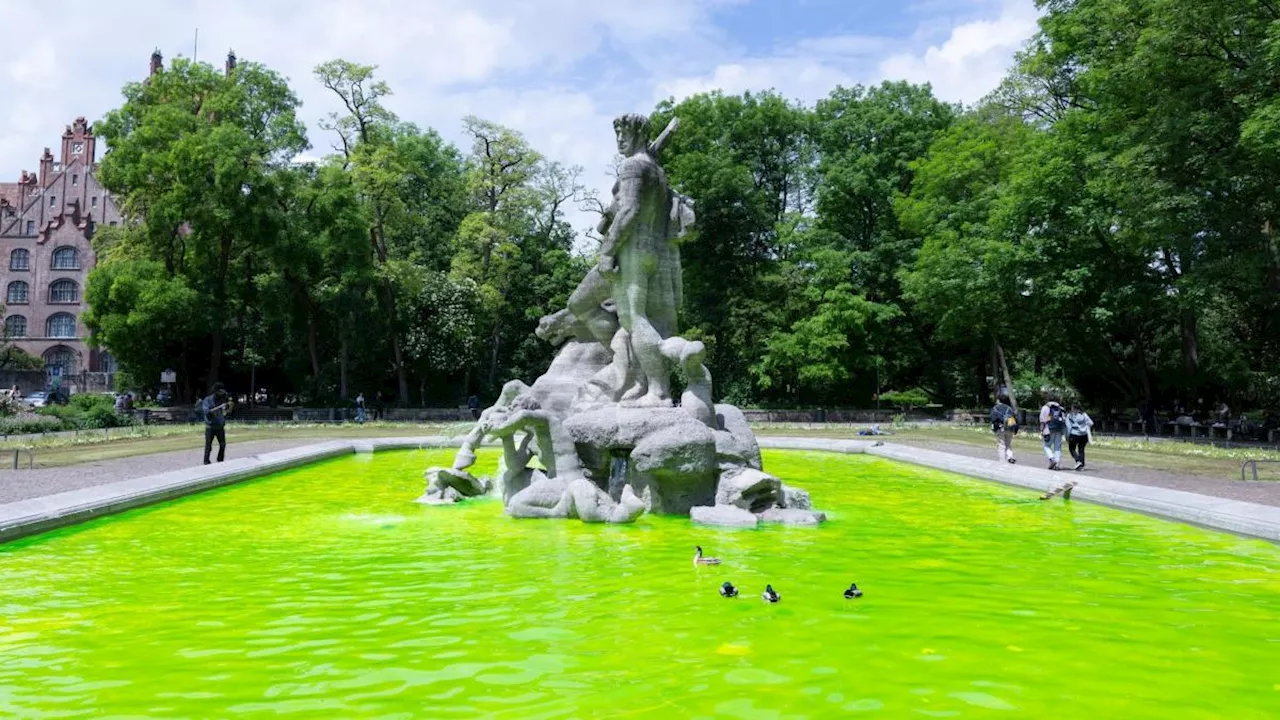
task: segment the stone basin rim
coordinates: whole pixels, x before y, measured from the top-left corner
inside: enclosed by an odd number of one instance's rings
[[[348,440],[332,440],[207,466],[199,466],[0,505],[0,543],[84,522],[91,519],[184,496],[330,458],[388,450],[459,447],[462,437],[415,436]],[[1077,483],[1072,499],[1254,538],[1280,543],[1280,508],[1253,503],[1094,477],[1072,477]],[[901,445],[857,440],[756,436],[761,448],[869,455],[1042,492],[1064,481],[1061,473]]]

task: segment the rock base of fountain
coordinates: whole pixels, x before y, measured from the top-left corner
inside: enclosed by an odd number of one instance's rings
[[[492,484],[486,480],[478,479],[465,471],[448,468],[431,467],[424,473],[428,480],[425,492],[415,501],[421,504],[436,505],[453,504],[465,498],[483,495],[492,490]]]

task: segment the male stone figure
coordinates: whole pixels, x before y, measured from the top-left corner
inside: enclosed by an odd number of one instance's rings
[[[639,366],[640,374],[615,372],[626,375],[631,388],[614,388],[621,397],[608,398],[639,406],[670,405],[670,369],[660,347],[663,339],[673,336],[681,298],[680,261],[674,237],[693,220],[690,203],[674,196],[656,156],[679,123],[674,119],[654,144],[647,143],[650,127],[647,117],[635,114],[618,117],[614,123],[619,152],[624,156],[613,191],[613,199],[598,228],[605,235],[597,264],[570,298],[569,307],[603,345],[616,348],[619,341],[602,306],[606,299],[612,297],[625,340]],[[615,366],[630,360],[615,357]]]

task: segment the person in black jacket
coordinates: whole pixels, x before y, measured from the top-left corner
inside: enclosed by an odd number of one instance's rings
[[[226,441],[225,430],[225,424],[226,416],[234,409],[234,402],[230,399],[225,387],[221,382],[216,382],[212,388],[213,392],[202,400],[200,406],[201,414],[205,422],[205,440],[203,461],[205,465],[209,465],[213,441],[217,439],[219,445],[217,459],[219,463],[224,462]]]

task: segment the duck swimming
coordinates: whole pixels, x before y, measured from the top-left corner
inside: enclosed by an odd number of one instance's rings
[[[850,587],[844,591],[844,597],[847,599],[852,599],[861,597],[864,593],[857,587],[856,583],[851,583]]]
[[[780,601],[780,595],[772,588],[771,584],[767,584],[765,590],[762,594],[762,599],[771,603],[776,603]]]
[[[720,595],[726,598],[730,598],[737,597],[739,593],[738,589],[729,582],[725,582],[720,588],[719,591]]]
[[[704,557],[702,549],[700,546],[695,546],[696,551],[693,560],[693,565],[717,565],[721,563],[720,558]]]

